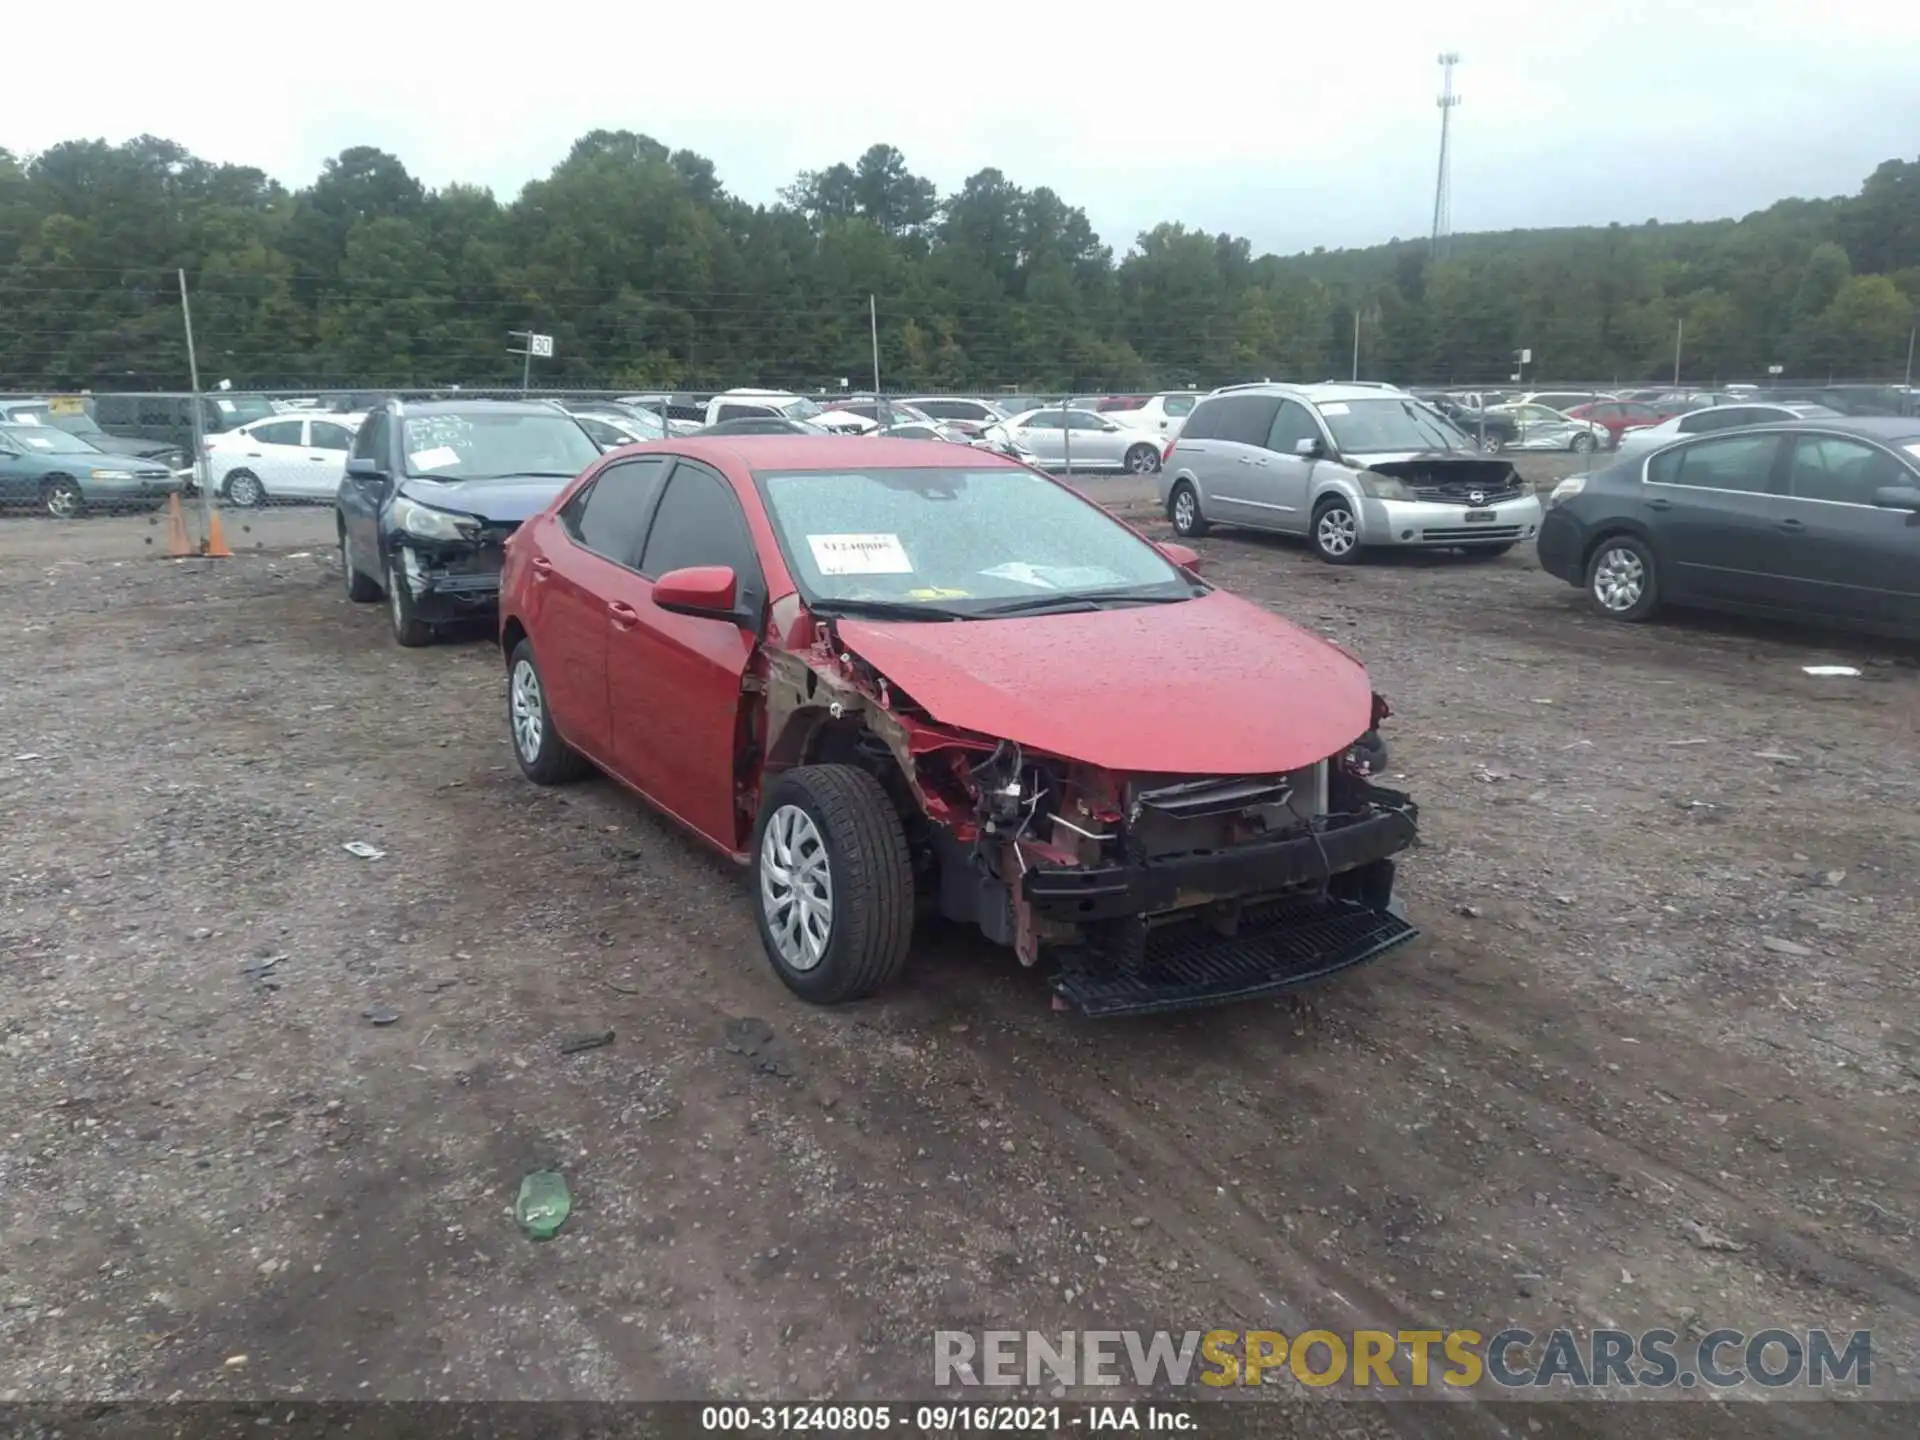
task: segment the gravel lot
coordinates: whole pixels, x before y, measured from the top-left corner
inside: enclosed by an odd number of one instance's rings
[[[1334,570],[1293,544],[1220,532],[1199,544],[1209,576],[1347,644],[1394,703],[1394,769],[1422,804],[1426,840],[1402,870],[1422,941],[1299,1000],[1106,1025],[1051,1013],[1040,980],[961,933],[925,934],[899,991],[837,1012],[801,1008],[763,962],[741,879],[603,779],[544,793],[520,780],[506,741],[503,670],[484,636],[410,653],[339,592],[325,509],[258,516],[228,561],[148,562],[146,520],[0,521],[0,605],[14,621],[0,750],[1,1182],[11,1200],[0,1266],[0,1398],[916,1396],[927,1392],[933,1328],[1436,1326],[1874,1326],[1877,1380],[1910,1388],[1920,1332],[1916,1173],[1920,672],[1911,649],[1684,616],[1639,629],[1596,620],[1520,551],[1490,565],[1431,558]],[[509,1216],[520,1174],[543,1163],[566,1170],[577,1210],[558,1241],[529,1244]],[[1301,1433],[1386,1434],[1395,1407],[1307,1406]],[[1559,1405],[1555,1430],[1645,1434],[1643,1410]],[[1892,1415],[1773,1404],[1806,1434],[1866,1433]],[[1516,1407],[1457,1405],[1445,1428],[1494,1435]],[[1088,486],[1163,535],[1135,481]],[[562,1056],[568,1037],[612,1029],[612,1045]],[[1803,664],[1855,664],[1860,679],[1810,679]]]

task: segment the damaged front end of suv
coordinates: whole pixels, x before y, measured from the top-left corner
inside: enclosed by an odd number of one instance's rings
[[[1409,797],[1376,782],[1385,754],[1377,730],[1390,711],[1349,658],[1327,646],[1347,672],[1339,716],[1306,728],[1303,745],[1346,724],[1350,731],[1317,757],[1241,774],[1110,764],[1111,757],[992,733],[943,690],[939,705],[925,704],[906,688],[915,677],[889,675],[862,653],[872,628],[812,616],[791,596],[776,612],[773,632],[786,641],[762,648],[761,699],[743,737],[740,809],[752,814],[763,778],[797,765],[851,764],[878,776],[906,827],[918,914],[966,923],[1048,973],[1056,1007],[1101,1016],[1195,1008],[1280,992],[1331,976],[1415,937],[1395,899],[1395,856],[1418,841],[1418,809]]]

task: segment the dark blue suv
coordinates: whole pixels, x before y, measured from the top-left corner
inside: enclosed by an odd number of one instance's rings
[[[524,521],[540,511],[567,482],[598,458],[601,450],[574,419],[550,404],[477,400],[412,403],[389,399],[371,412],[357,431],[336,500],[342,570],[349,599],[365,603],[387,598],[395,638],[402,646],[426,645],[440,625],[490,612],[497,606],[503,542]]]

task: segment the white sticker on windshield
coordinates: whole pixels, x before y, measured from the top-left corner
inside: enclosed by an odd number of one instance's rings
[[[457,464],[460,458],[458,452],[451,447],[443,445],[418,452],[411,453],[408,458],[413,467],[423,470],[429,470]]]
[[[1322,415],[1329,416],[1344,416],[1350,413],[1349,407],[1346,403],[1334,402],[1322,404],[1318,407]]]
[[[230,414],[235,412],[235,405],[231,400],[223,399],[216,399],[214,402],[217,408],[224,413]]]
[[[38,425],[40,422],[36,414],[29,412],[20,412],[7,419],[6,423],[21,425]]]
[[[49,437],[35,436],[24,436],[23,438],[26,444],[41,449],[51,449],[53,443]]]
[[[913,567],[897,534],[835,534],[831,535],[808,535],[808,540],[818,572],[824,576],[913,574]]]

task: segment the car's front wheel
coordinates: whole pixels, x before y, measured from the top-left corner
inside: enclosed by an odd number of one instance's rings
[[[251,471],[238,470],[230,474],[225,484],[225,495],[228,503],[238,508],[253,508],[262,504],[266,496],[263,484]]]
[[[396,563],[389,569],[387,588],[390,621],[395,639],[402,647],[415,648],[430,644],[434,634],[433,627],[418,617],[413,598],[407,586],[403,569]]]
[[[755,834],[753,860],[756,912],[763,945],[777,975],[797,995],[813,1003],[832,1004],[872,995],[896,977],[907,959],[914,913],[914,889],[909,854],[900,818],[878,780],[864,770],[844,765],[803,766],[782,773],[768,786]]]
[[[1204,536],[1210,527],[1200,509],[1197,493],[1192,485],[1184,480],[1175,485],[1169,498],[1168,510],[1169,518],[1176,532],[1184,538]]]
[[[535,784],[552,785],[580,778],[591,769],[589,763],[561,739],[548,708],[544,685],[530,641],[523,638],[514,648],[509,661],[508,717],[516,758],[524,775]]]
[[[1600,613],[1610,618],[1628,622],[1639,622],[1650,618],[1658,607],[1659,599],[1656,561],[1649,547],[1633,536],[1617,535],[1603,540],[1592,553],[1587,570],[1587,590],[1590,601]]]
[[[77,518],[84,514],[86,508],[83,495],[76,481],[66,476],[51,477],[43,486],[41,494],[43,506],[49,515],[58,519],[70,519]]]
[[[1126,452],[1124,463],[1128,471],[1138,474],[1156,474],[1160,468],[1160,455],[1158,449],[1150,444],[1140,444],[1132,447]]]
[[[1339,495],[1322,500],[1313,513],[1310,536],[1315,553],[1328,563],[1343,564],[1351,563],[1358,558],[1359,548],[1357,517],[1349,501]]]

